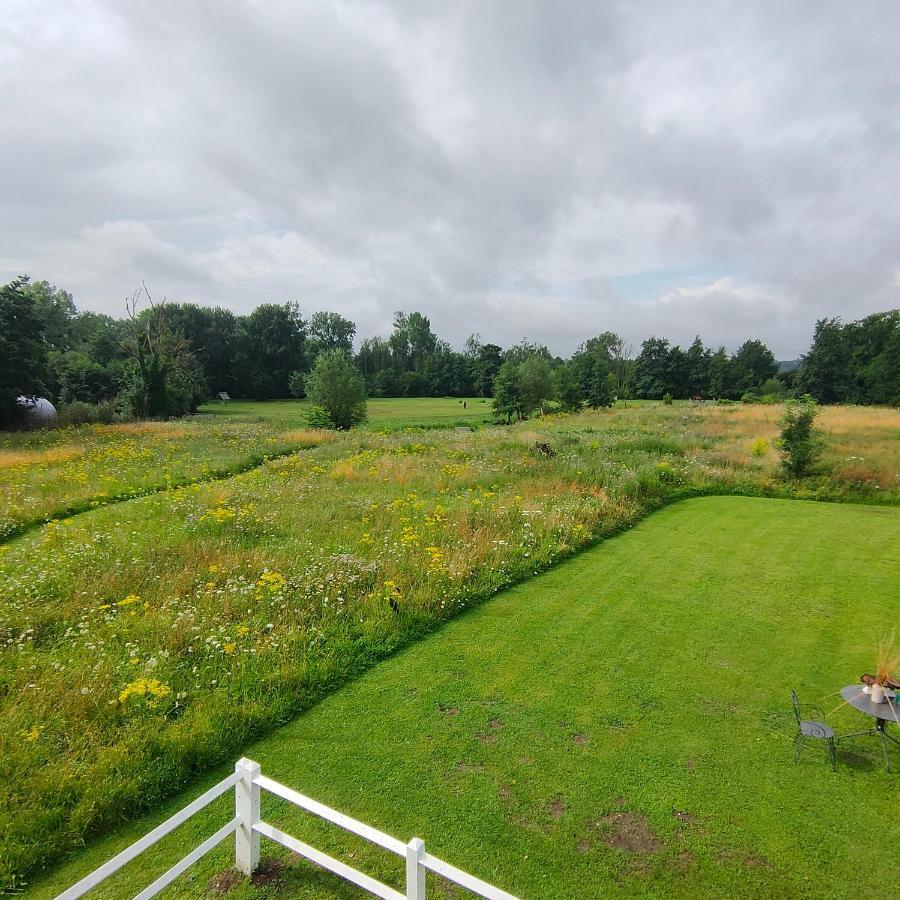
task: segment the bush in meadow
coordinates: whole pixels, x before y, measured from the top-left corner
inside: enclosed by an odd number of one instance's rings
[[[782,458],[782,465],[786,473],[793,477],[803,477],[811,472],[822,452],[823,442],[821,435],[814,427],[814,420],[818,413],[818,407],[814,399],[808,394],[797,400],[786,401],[784,413],[779,420],[781,431],[777,446]]]
[[[345,430],[364,421],[367,416],[365,387],[361,373],[344,350],[337,349],[322,353],[317,357],[314,367],[305,380],[307,396],[314,407],[318,406],[327,413],[332,427]]]

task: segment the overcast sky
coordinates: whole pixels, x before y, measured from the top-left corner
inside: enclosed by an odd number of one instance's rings
[[[568,355],[584,338],[611,328],[636,342],[653,333],[686,344],[698,331],[708,343],[734,346],[749,336],[763,338],[782,359],[806,351],[816,317],[854,318],[900,305],[900,6],[896,0],[708,3],[500,2],[306,2],[5,0],[0,25],[0,280],[25,272],[73,291],[79,307],[121,315],[124,299],[144,278],[156,296],[248,310],[262,302],[298,299],[306,312],[330,308],[356,320],[361,337],[389,331],[393,310],[422,310],[440,335],[458,346],[472,332],[504,345],[528,336]]]

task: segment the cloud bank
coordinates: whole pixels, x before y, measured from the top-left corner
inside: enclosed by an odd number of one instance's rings
[[[760,336],[784,359],[806,350],[815,318],[837,314],[849,319],[900,305],[900,73],[896,60],[900,5],[888,0],[861,4],[707,3],[509,2],[173,2],[13,0],[0,27],[0,166],[3,202],[0,279],[27,272],[72,290],[80,307],[121,314],[124,299],[143,278],[157,294],[245,311],[262,302],[299,299],[305,310],[334,309],[357,320],[361,336],[388,332],[394,309],[422,310],[440,335],[459,345],[471,331],[504,345],[527,336],[568,354],[587,336],[613,328],[634,342],[655,332],[686,344],[697,332],[714,345]]]

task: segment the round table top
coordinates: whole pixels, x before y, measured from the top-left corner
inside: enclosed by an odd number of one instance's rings
[[[845,701],[859,711],[878,719],[892,721],[900,724],[900,706],[897,702],[897,698],[881,703],[873,703],[869,694],[864,692],[864,684],[854,684],[842,688],[840,692]]]

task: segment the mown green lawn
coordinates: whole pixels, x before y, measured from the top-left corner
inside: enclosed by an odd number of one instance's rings
[[[864,740],[843,746],[836,775],[818,753],[793,763],[789,691],[822,705],[839,732],[866,726],[860,715],[841,705],[838,690],[873,666],[875,647],[898,616],[900,509],[719,496],[685,501],[658,512],[629,531],[483,604],[359,678],[245,753],[279,780],[403,839],[419,835],[432,852],[522,897],[672,896],[887,897],[900,881],[899,775],[884,772],[877,745]],[[266,819],[396,885],[401,878],[400,861],[269,799],[263,810]],[[351,897],[355,891],[264,843],[263,855],[278,860],[260,888],[238,882],[230,896]],[[52,896],[170,814],[228,771],[223,768],[156,812],[84,852],[33,888],[34,896]],[[128,897],[224,821],[228,797],[214,811],[202,815],[98,892],[105,897]],[[227,844],[180,882],[173,894],[198,897],[224,885],[231,849]]]
[[[396,427],[434,427],[481,424],[491,420],[491,400],[483,398],[370,398],[367,402],[368,418],[366,426],[375,430]],[[235,420],[274,420],[286,426],[304,426],[309,409],[307,401],[285,400],[264,401],[233,400],[227,403],[210,402],[200,408],[200,414]]]

